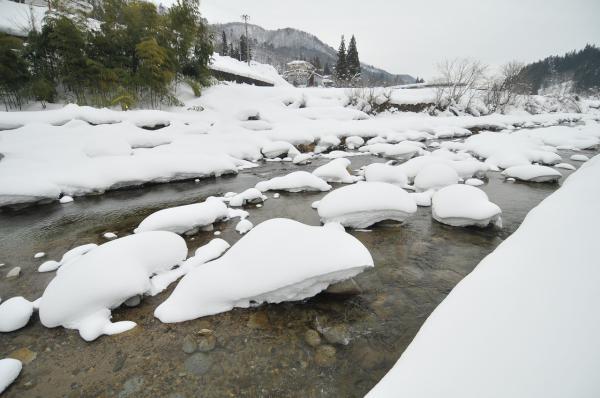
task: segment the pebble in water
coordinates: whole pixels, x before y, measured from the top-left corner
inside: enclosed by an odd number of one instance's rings
[[[305,332],[304,337],[305,340],[308,345],[312,347],[316,347],[320,345],[321,343],[321,338],[318,332],[312,329],[310,329]]]
[[[209,371],[212,365],[212,360],[210,356],[201,352],[199,352],[192,355],[184,361],[184,366],[187,371],[192,374],[196,375],[200,375],[204,374]]]

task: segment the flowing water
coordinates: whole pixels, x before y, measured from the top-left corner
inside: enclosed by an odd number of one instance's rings
[[[179,324],[163,324],[152,316],[153,311],[170,293],[173,287],[158,296],[145,298],[138,307],[113,310],[114,320],[134,320],[139,326],[121,335],[102,337],[91,343],[83,341],[76,331],[60,328],[46,329],[35,315],[25,329],[0,335],[0,358],[10,356],[22,359],[25,364],[20,377],[5,393],[5,397],[239,397],[362,397],[394,364],[428,316],[456,284],[499,244],[517,229],[528,211],[556,189],[558,184],[506,183],[498,173],[488,173],[489,181],[483,188],[503,210],[503,229],[452,228],[432,220],[430,208],[422,208],[404,224],[381,224],[368,231],[350,231],[371,251],[376,267],[355,278],[363,293],[350,296],[323,294],[301,302],[266,305],[251,309],[240,309]],[[38,298],[54,273],[40,274],[35,269],[46,259],[59,259],[66,250],[87,243],[103,243],[102,233],[112,231],[121,236],[129,234],[145,216],[161,208],[197,202],[209,196],[232,191],[240,192],[261,180],[300,169],[288,163],[270,162],[259,168],[247,170],[234,177],[224,177],[196,182],[182,182],[109,192],[104,195],[78,198],[73,203],[40,205],[17,211],[0,211],[0,272],[0,295],[3,299],[20,294],[31,300]],[[319,226],[319,218],[311,203],[323,197],[325,193],[283,193],[277,200],[269,193],[263,208],[247,207],[253,224],[275,217],[286,217]],[[215,226],[231,245],[241,237],[234,230],[237,219]],[[201,232],[195,236],[186,238],[190,252],[215,237],[212,232]],[[384,159],[367,156],[352,157],[352,168]],[[325,330],[329,342],[321,335],[321,343],[305,337],[308,330]],[[8,281],[3,275],[14,266],[22,267],[21,277]],[[32,254],[46,251],[46,258],[35,260]],[[326,161],[320,160],[303,169],[310,170]],[[195,353],[188,354],[190,344],[199,346]]]

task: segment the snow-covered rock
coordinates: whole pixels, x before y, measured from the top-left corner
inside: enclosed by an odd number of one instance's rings
[[[287,142],[283,141],[274,141],[266,144],[261,148],[261,152],[266,158],[273,159],[282,156],[287,157],[285,156],[295,157],[301,153],[291,144]]]
[[[22,364],[20,360],[10,358],[0,359],[0,394],[4,392],[8,386],[10,386],[19,375],[22,369]]]
[[[600,208],[596,200],[600,195],[600,157],[596,156],[565,180],[563,185],[529,213],[517,231],[504,241],[458,284],[428,318],[393,368],[368,394],[368,398],[395,397],[431,398],[442,396],[468,398],[532,397],[556,398],[567,397],[596,397],[600,390],[600,380],[595,372],[600,366],[600,346],[597,342],[600,331],[600,314],[596,306],[600,302],[597,227],[600,223]]]
[[[66,328],[79,330],[80,335],[87,341],[93,340],[103,334],[117,334],[133,328],[136,323],[128,321],[111,323],[111,310],[131,297],[148,293],[151,289],[151,276],[167,272],[184,260],[187,254],[187,248],[184,239],[172,232],[158,231],[151,231],[128,236],[108,242],[69,263],[69,267],[64,267],[47,286],[39,302],[39,314],[42,324],[47,327],[62,326]]]
[[[320,178],[306,171],[296,171],[284,176],[276,177],[266,181],[262,181],[256,184],[256,189],[262,192],[273,190],[282,190],[291,192],[312,191],[327,191],[331,189],[331,186],[326,182]]]
[[[442,188],[446,186],[458,183],[460,178],[455,169],[443,163],[434,163],[423,168],[416,176],[414,180],[414,187],[419,192],[427,191],[432,189],[435,190]]]
[[[103,237],[110,240],[115,239],[118,237],[115,233],[111,232],[107,232],[103,234]]]
[[[238,223],[235,228],[237,232],[241,233],[239,234],[244,234],[251,230],[253,227],[253,223],[246,219],[241,219]]]
[[[37,259],[41,258],[45,256],[45,252],[38,252],[34,254],[34,258]]]
[[[482,190],[473,186],[462,184],[456,184],[442,188],[433,195],[432,202],[432,214],[434,219],[439,222],[445,224],[458,227],[471,226],[485,227],[491,224],[501,227],[501,209],[495,204],[489,201],[486,193]]]
[[[358,136],[348,136],[350,137],[346,137],[345,142],[346,147],[351,150],[357,149],[363,145],[364,145],[364,139]]]
[[[33,303],[20,296],[16,297],[13,297],[0,304],[0,332],[11,332],[26,326],[33,312]]]
[[[67,195],[63,195],[59,200],[60,203],[63,204],[69,203],[74,201],[73,197]]]
[[[98,247],[98,244],[87,244],[78,246],[64,253],[60,261],[49,260],[41,264],[38,268],[38,272],[48,272],[56,270],[72,261],[81,256]]]
[[[465,181],[466,186],[467,185],[473,186],[477,187],[485,184],[484,181],[481,180],[476,178],[470,178]]]
[[[408,193],[398,186],[381,182],[365,182],[339,188],[329,193],[319,202],[317,210],[322,223],[337,222],[346,227],[357,228],[365,228],[380,221],[391,220],[402,222],[411,215],[416,212],[417,208],[415,201]]]
[[[230,206],[237,207],[242,206],[246,204],[252,204],[261,203],[268,198],[260,192],[257,188],[250,188],[242,192],[231,197],[227,198],[227,201]]]
[[[333,135],[327,135],[320,138],[315,148],[315,153],[321,153],[333,147],[336,147],[340,145],[341,141],[337,136]]]
[[[326,288],[330,284],[353,277],[374,264],[368,251],[357,239],[343,231],[340,226],[330,225],[322,227],[310,226],[288,219],[271,219],[258,225],[245,235],[221,258],[194,269],[181,280],[170,297],[155,310],[155,316],[163,322],[180,322],[227,311],[235,307],[245,308],[258,305],[264,302],[275,303],[300,300],[313,296]]]
[[[364,167],[364,177],[367,182],[383,182],[392,184],[400,187],[404,187],[407,185],[408,181],[407,177],[403,170],[399,167],[381,163],[374,163]]]
[[[576,170],[576,167],[568,163],[561,163],[554,165],[555,168],[559,168],[569,170]]]
[[[181,234],[194,231],[198,228],[206,227],[223,220],[228,217],[228,210],[226,205],[220,200],[216,198],[210,197],[203,202],[160,210],[150,215],[144,219],[134,231],[136,233],[151,231],[168,231]]]
[[[294,156],[292,162],[297,165],[304,165],[310,163],[313,157],[313,153],[303,153],[305,154],[301,154]]]
[[[517,180],[535,182],[556,182],[563,176],[560,172],[548,166],[534,165],[523,165],[521,166],[514,166],[507,169],[502,172],[504,176],[517,179]]]
[[[319,167],[313,171],[313,174],[327,182],[342,183],[352,183],[356,182],[358,178],[354,176],[349,173],[348,169],[352,161],[344,158],[339,158],[333,160],[326,164]]]
[[[570,157],[571,160],[576,161],[585,162],[589,160],[589,157],[585,155],[581,154],[575,154]]]

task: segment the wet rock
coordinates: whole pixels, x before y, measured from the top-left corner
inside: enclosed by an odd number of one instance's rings
[[[12,352],[7,356],[10,358],[17,359],[23,363],[25,365],[29,364],[37,358],[37,353],[33,351],[26,347],[23,347]]]
[[[212,365],[212,360],[210,356],[204,353],[200,352],[192,355],[185,361],[184,365],[186,370],[190,373],[194,375],[200,375],[204,374],[209,371]]]
[[[203,352],[207,352],[211,351],[215,348],[217,340],[215,335],[213,334],[207,334],[200,337],[199,336],[197,347],[198,351]]]
[[[270,324],[268,317],[266,312],[262,311],[258,312],[256,312],[250,315],[249,319],[247,323],[247,326],[252,329],[265,329],[269,328]]]
[[[190,354],[194,353],[197,350],[198,346],[193,336],[189,336],[184,337],[182,347],[182,349],[185,353]]]
[[[117,352],[115,365],[113,367],[113,372],[117,372],[121,370],[123,367],[125,363],[126,357],[120,350],[119,352]]]
[[[325,291],[326,293],[340,295],[355,295],[362,294],[363,291],[356,281],[352,278],[338,283],[330,285]]]
[[[136,376],[129,379],[124,383],[123,388],[118,395],[119,398],[133,397],[138,395],[141,391],[144,383],[144,378],[140,376]]]
[[[7,273],[6,278],[10,279],[19,277],[21,271],[21,267],[14,267]]]
[[[324,327],[319,330],[327,342],[333,344],[348,345],[350,341],[350,331],[348,326],[344,324],[328,327]]]
[[[314,359],[317,366],[322,367],[330,367],[335,364],[336,356],[336,350],[333,346],[329,345],[322,345],[317,348]]]
[[[305,340],[308,345],[312,347],[316,347],[320,345],[321,343],[321,338],[318,332],[312,329],[310,329],[305,332],[304,337]]]
[[[141,302],[141,296],[139,295],[135,295],[137,296],[134,296],[125,301],[124,304],[128,307],[134,307],[138,306]]]
[[[367,343],[362,343],[353,347],[352,355],[356,363],[362,368],[366,370],[371,370],[380,367],[384,363],[385,359],[385,353],[370,347]]]

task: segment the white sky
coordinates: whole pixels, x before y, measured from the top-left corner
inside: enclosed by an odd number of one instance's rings
[[[250,22],[268,29],[291,27],[312,33],[337,50],[341,34],[356,36],[361,61],[383,68],[393,73],[405,73],[431,78],[435,73],[437,63],[446,58],[474,57],[494,67],[514,59],[529,62],[582,47],[587,43],[600,44],[600,0],[371,0],[367,1],[349,0],[302,0],[298,1],[270,0],[201,0],[201,12],[211,23],[220,22],[240,21],[240,15],[245,13],[251,16]]]

